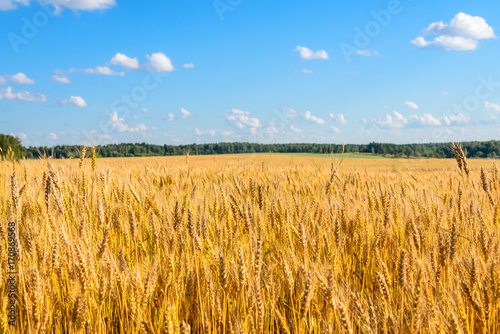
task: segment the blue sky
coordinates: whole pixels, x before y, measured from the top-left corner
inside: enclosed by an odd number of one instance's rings
[[[146,142],[158,144],[177,144],[231,141],[272,142],[368,143],[372,141],[402,143],[500,139],[497,121],[500,117],[500,42],[500,1],[348,1],[181,0],[173,1],[76,0],[0,0],[0,132],[16,134],[27,145],[85,144],[89,145],[125,142]]]

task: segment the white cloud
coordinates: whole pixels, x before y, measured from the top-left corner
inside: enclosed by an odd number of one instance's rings
[[[317,59],[323,59],[325,60],[330,58],[325,50],[313,51],[307,47],[297,46],[295,50],[299,52],[302,59],[308,59],[306,60]]]
[[[96,10],[103,10],[108,9],[116,5],[116,0],[34,0],[0,0],[0,10],[4,11],[17,9],[19,4],[21,5],[28,6],[31,2],[48,3],[54,6],[56,13],[61,12],[63,8],[66,8],[74,10],[85,10],[89,11]]]
[[[169,121],[173,121],[176,119],[184,119],[195,116],[192,113],[187,110],[183,108],[181,108],[180,112],[175,115],[172,113],[168,113],[166,117],[163,118],[167,120]]]
[[[84,69],[80,69],[72,68],[67,71],[72,72],[83,72],[87,74],[97,75],[118,76],[123,76],[126,74],[122,71],[123,72],[116,72],[107,66],[96,66],[98,67]]]
[[[280,132],[276,127],[272,126],[268,126],[264,128],[263,128],[261,132],[258,134],[256,128],[251,128],[250,131],[252,135],[257,135],[261,138],[263,137],[269,139],[277,136]]]
[[[451,126],[464,125],[469,123],[470,121],[470,117],[468,117],[462,114],[450,114],[441,118],[442,123],[447,124],[445,125]]]
[[[35,80],[31,79],[30,79],[23,73],[17,73],[17,74],[10,76],[10,81],[14,83],[20,84],[24,84],[31,85],[35,84]]]
[[[15,0],[0,0],[0,10],[3,11],[12,10],[17,8],[17,4],[16,6],[17,1]],[[26,3],[23,5],[28,5],[29,3],[30,2]]]
[[[197,128],[195,128],[195,132],[198,136],[207,135],[215,136],[216,132],[215,130],[200,130]]]
[[[430,24],[423,32],[427,34],[433,34],[465,37],[466,38],[481,39],[496,38],[493,28],[487,24],[483,17],[473,16],[460,12],[450,21],[450,25],[441,21]]]
[[[187,63],[183,64],[183,68],[190,69],[194,68],[195,66],[195,64],[191,62],[192,63]]]
[[[85,107],[89,106],[87,104],[82,97],[78,96],[72,96],[69,98],[61,101],[61,104],[65,104],[70,103],[75,105],[79,107]]]
[[[140,67],[139,62],[137,58],[131,58],[127,56],[124,54],[118,52],[110,61],[110,64],[114,65],[118,65],[127,70],[136,70],[140,69]]]
[[[13,132],[9,133],[9,135],[17,137],[24,140],[25,138],[26,140],[27,136],[26,134],[22,132],[18,133],[11,133]]]
[[[125,123],[125,121],[123,118],[119,118],[117,112],[115,111],[110,114],[108,122],[111,128],[111,129],[115,130],[119,132],[131,132],[129,133],[149,130],[149,129],[146,125],[142,123],[138,123],[135,127],[132,127]]]
[[[304,115],[304,118],[309,121],[319,124],[325,124],[325,121],[323,119],[313,116],[310,111],[306,111]]]
[[[426,41],[421,35],[410,42],[421,48],[428,48],[433,47],[448,50],[459,50],[457,51],[474,50],[477,48],[479,39],[485,39],[496,38],[493,28],[487,24],[483,17],[473,16],[460,12],[451,20],[449,24],[442,21],[432,23],[427,28],[423,30],[424,34],[440,35],[431,41]]]
[[[182,119],[194,116],[192,114],[192,113],[187,110],[183,108],[181,108],[180,115],[177,117],[182,118],[184,118]]]
[[[144,107],[143,106],[142,111],[147,114],[148,113],[148,109]]]
[[[156,72],[170,72],[175,70],[174,66],[172,64],[171,60],[164,54],[160,52],[156,53],[151,54],[153,55],[147,55],[148,61],[149,59],[149,64],[146,64],[147,68],[151,69]]]
[[[387,114],[384,118],[380,119],[373,120],[373,123],[379,127],[385,129],[400,129],[404,127],[409,123],[407,119],[401,114],[396,111],[393,111],[393,114]]]
[[[232,109],[229,113],[225,115],[225,119],[234,124],[241,129],[250,128],[250,131],[256,131],[255,129],[262,126],[258,118],[253,118],[248,116],[250,113],[246,111],[242,111],[237,109]]]
[[[129,127],[125,122],[123,118],[119,118],[117,112],[112,112],[110,115],[109,119],[109,123],[112,129],[114,129],[118,131],[119,132],[124,132],[128,131]]]
[[[455,126],[468,124],[470,122],[470,118],[462,114],[451,114],[437,118],[427,112],[421,115],[412,114],[407,119],[401,114],[394,110],[392,115],[388,114],[383,118],[375,119],[370,122],[365,120],[364,123],[368,123],[368,125],[374,125],[382,129],[401,129],[407,127],[428,127],[451,126]]]
[[[47,79],[51,81],[57,82],[63,84],[70,84],[72,83],[69,78],[69,77],[65,75],[55,74],[48,78]]]
[[[422,37],[418,37],[411,42],[421,48],[433,47],[440,48],[445,50],[466,51],[471,50],[475,50],[478,45],[478,41],[473,39],[460,37],[461,36],[440,36],[429,42]]]
[[[441,92],[442,95],[448,95],[450,94],[446,91]]]
[[[297,113],[294,109],[290,108],[287,108],[285,113],[286,117],[291,118],[289,119],[294,119],[297,117]]]
[[[331,128],[335,133],[339,133],[342,131],[340,129],[334,126],[331,126]]]
[[[431,114],[425,113],[421,116],[415,115],[411,115],[409,118],[410,122],[415,125],[418,125],[426,127],[431,126],[439,126],[441,125],[441,121],[437,119],[433,116]]]
[[[105,66],[99,66],[92,68],[82,69],[72,68],[67,71],[72,72],[83,72],[87,74],[118,76],[124,76],[126,71],[136,71],[143,70],[157,72],[167,72],[174,71],[175,69],[170,59],[166,55],[161,52],[151,54],[146,56],[149,61],[145,64],[140,64],[137,58],[131,58],[124,54],[117,52]],[[110,66],[120,67],[123,71],[118,72],[111,68]]]
[[[56,133],[48,133],[47,136],[48,140],[49,139],[55,140],[59,138],[58,137]]]
[[[489,109],[491,109],[497,112],[500,112],[500,105],[498,104],[493,103],[486,101],[485,100],[484,105],[485,107]]]
[[[10,86],[6,88],[0,88],[0,100],[8,100],[26,102],[46,102],[46,97],[42,94],[37,92],[29,91],[16,92],[12,90]]]
[[[420,109],[419,108],[419,107],[416,103],[409,101],[405,101],[404,104],[410,108],[416,110]]]
[[[445,133],[449,136],[453,136],[457,134],[457,133],[446,127],[444,129]],[[462,128],[461,130],[463,130]]]
[[[0,85],[6,85],[10,83],[23,84],[27,85],[31,85],[35,84],[35,80],[29,78],[23,73],[16,73],[18,74],[0,76]]]
[[[379,56],[379,53],[377,51],[369,49],[364,49],[360,50],[357,50],[355,53],[362,56]]]
[[[290,127],[291,130],[297,133],[301,133],[302,131],[301,129],[297,128],[292,125]]]
[[[315,72],[312,70],[307,69],[303,69],[302,72],[302,73],[307,74],[311,74]]]
[[[88,68],[83,71],[88,74],[101,75],[118,76],[122,76],[126,73],[122,72],[116,72],[106,66],[98,66],[94,68]]]
[[[345,118],[343,114],[338,114],[336,115],[330,112],[329,117],[333,119],[337,122],[341,124],[346,124],[348,123]]]

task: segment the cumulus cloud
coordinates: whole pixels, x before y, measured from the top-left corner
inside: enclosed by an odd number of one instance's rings
[[[422,37],[418,37],[411,42],[421,48],[434,47],[443,49],[448,50],[462,51],[475,50],[478,45],[478,41],[473,39],[465,38],[458,36],[440,36],[431,41],[427,41]]]
[[[226,120],[227,120],[236,126],[240,129],[245,129],[249,128],[251,132],[255,132],[257,128],[262,127],[261,123],[259,119],[254,117],[249,117],[250,112],[246,111],[242,111],[237,109],[232,109],[229,113],[225,115]]]
[[[23,73],[16,73],[18,74],[0,76],[0,85],[6,85],[10,83],[22,84],[27,85],[31,85],[35,84],[35,80],[29,78]]]
[[[361,50],[357,50],[355,53],[362,56],[379,56],[379,55],[378,51],[373,50],[369,49],[363,49]]]
[[[455,36],[462,36],[460,37],[479,39],[492,38],[496,38],[493,28],[487,24],[483,17],[473,16],[460,12],[450,21],[450,25],[441,21],[430,24],[423,32],[429,34],[435,34]]]
[[[466,13],[460,12],[447,24],[442,21],[431,23],[428,27],[423,30],[423,34],[436,35],[440,35],[429,42],[420,36],[410,42],[421,48],[438,48],[448,50],[455,50],[459,51],[474,50],[478,47],[478,40],[496,38],[493,28],[487,24],[484,18],[477,16],[472,16]]]
[[[441,125],[441,121],[437,119],[433,116],[431,114],[425,113],[424,114],[420,116],[416,115],[412,115],[408,118],[412,124],[415,124],[426,127],[427,126],[439,126]]]
[[[46,96],[42,94],[37,92],[29,91],[16,92],[10,86],[6,88],[0,88],[0,100],[9,100],[23,102],[46,102]]]
[[[320,124],[325,124],[325,121],[323,119],[313,116],[310,111],[306,111],[304,115],[304,118],[309,121],[315,123],[322,125]]]
[[[500,112],[500,105],[498,104],[493,103],[486,101],[485,100],[484,105],[487,109],[492,109],[493,111]]]
[[[183,68],[190,69],[194,68],[195,66],[195,64],[191,62],[192,63],[187,63],[183,64]]]
[[[11,132],[9,135],[17,137],[24,140],[28,137],[27,136],[26,134],[22,132],[16,133]]]
[[[163,118],[167,120],[168,121],[173,121],[176,119],[185,119],[193,116],[193,114],[187,110],[183,108],[181,108],[180,112],[176,114],[170,113],[168,113],[166,117]]]
[[[122,71],[123,72],[116,72],[107,66],[99,66],[92,68],[82,69],[72,68],[67,71],[72,72],[83,72],[87,74],[97,75],[118,76],[123,76],[126,74]]]
[[[450,114],[437,118],[431,114],[427,113],[420,115],[413,114],[407,118],[396,111],[391,114],[387,114],[382,118],[374,119],[369,122],[365,120],[365,123],[368,123],[368,127],[372,125],[382,129],[400,129],[410,127],[428,127],[451,126],[467,125],[470,121],[470,118],[462,114]]]
[[[70,84],[72,83],[69,78],[68,76],[59,74],[55,74],[48,78],[47,79],[51,81],[57,82],[63,84]]]
[[[340,133],[341,131],[338,127],[332,126],[331,125],[331,129],[336,133]]]
[[[469,123],[470,121],[470,117],[468,117],[462,114],[450,114],[441,118],[441,122],[449,126],[464,125]]]
[[[67,71],[72,72],[83,72],[87,74],[117,76],[124,76],[126,71],[142,71],[165,72],[170,72],[176,70],[169,58],[163,52],[154,53],[145,57],[149,60],[144,64],[140,64],[136,57],[133,58],[119,52],[118,51],[105,66],[97,66],[93,68],[82,69],[72,68]],[[118,71],[110,67],[119,68],[122,70]]]
[[[116,5],[116,0],[0,0],[0,10],[2,11],[18,9],[18,5],[22,5],[27,6],[32,2],[38,2],[43,4],[48,3],[54,7],[57,13],[61,12],[65,8],[76,10],[88,11],[99,10],[105,10],[110,8]]]
[[[307,74],[311,74],[315,72],[312,70],[307,69],[303,69],[302,72],[302,73]]]
[[[192,113],[187,110],[183,108],[182,107],[180,113],[178,117],[183,119],[186,118],[194,116],[192,114]]]
[[[56,133],[48,133],[47,136],[48,140],[49,139],[55,140],[59,138],[58,137]]]
[[[17,8],[17,5],[18,1],[14,0],[0,0],[0,10],[3,11],[12,10]],[[28,5],[29,3],[30,2],[25,2],[24,5]]]
[[[303,59],[311,60],[312,59],[325,59],[323,60],[329,59],[329,56],[325,50],[314,51],[306,47],[298,46],[297,46],[295,50],[299,52],[300,57]]]
[[[302,130],[292,125],[290,127],[291,130],[297,133],[301,133],[302,131]]]
[[[72,96],[69,98],[61,101],[61,104],[66,104],[68,103],[73,104],[78,107],[87,107],[87,104],[82,97],[78,96]]]
[[[146,125],[142,123],[138,123],[135,127],[132,127],[127,124],[123,118],[119,118],[117,112],[112,112],[109,116],[108,122],[110,126],[110,128],[119,132],[130,132],[130,133],[134,132],[145,131],[149,129]]]
[[[258,137],[263,137],[269,139],[270,139],[277,136],[280,132],[276,127],[272,126],[266,126],[266,127],[262,129],[263,130],[259,132],[261,133],[257,133],[257,129],[255,128],[251,128],[250,131],[251,129],[250,133],[255,136],[256,135],[260,136]]]
[[[122,72],[116,72],[110,68],[106,66],[98,66],[94,68],[88,68],[84,70],[84,73],[89,74],[99,75],[118,76],[122,76],[126,73]]]
[[[206,135],[215,136],[216,132],[216,131],[212,129],[213,130],[200,130],[197,128],[195,128],[195,133],[199,136]]]
[[[148,58],[149,62],[145,67],[156,72],[170,72],[175,70],[174,66],[172,64],[171,60],[164,54],[160,52],[156,53],[151,54],[153,55],[147,55],[146,57]]]
[[[407,101],[403,103],[405,104],[405,105],[412,109],[417,110],[419,109],[419,107],[416,103],[409,101]]]
[[[286,117],[290,118],[291,119],[295,119],[298,115],[298,114],[295,110],[291,108],[287,108],[285,112]]]
[[[330,118],[334,119],[335,122],[342,124],[346,124],[348,123],[345,118],[343,114],[338,114],[336,115],[332,113],[330,113],[329,116]]]
[[[140,67],[139,62],[137,58],[131,58],[127,56],[124,54],[118,52],[115,56],[114,55],[110,61],[110,64],[114,65],[118,65],[127,70],[138,70]]]
[[[401,114],[396,111],[393,111],[393,114],[386,114],[384,118],[377,119],[373,120],[373,123],[379,127],[383,129],[400,129],[404,127],[409,123],[407,119]]]

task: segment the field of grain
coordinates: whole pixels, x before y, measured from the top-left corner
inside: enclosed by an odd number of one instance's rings
[[[475,160],[460,168],[455,160],[335,159],[266,154],[258,155],[117,159],[43,160],[0,163],[0,303],[0,332],[31,333],[500,333],[500,174],[492,160]],[[15,258],[17,305],[15,327],[9,326],[7,282],[10,274],[9,223],[17,221],[14,244],[20,250]]]

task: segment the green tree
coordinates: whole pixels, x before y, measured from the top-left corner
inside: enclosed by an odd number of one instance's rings
[[[0,153],[2,160],[17,161],[22,157],[26,155],[26,148],[22,145],[21,141],[18,137],[10,135],[0,134]]]

